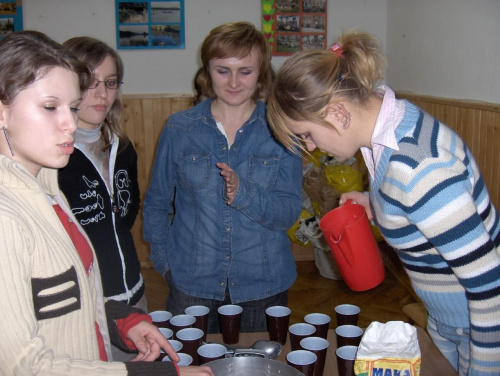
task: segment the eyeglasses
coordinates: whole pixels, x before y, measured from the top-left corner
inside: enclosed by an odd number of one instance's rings
[[[89,85],[88,89],[96,89],[99,85],[102,82],[103,82],[106,88],[112,90],[117,90],[123,82],[121,82],[115,79],[107,79],[109,80],[100,81],[102,80],[96,80],[91,84]]]

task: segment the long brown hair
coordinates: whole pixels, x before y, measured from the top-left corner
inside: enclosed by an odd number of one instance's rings
[[[95,70],[104,60],[108,55],[112,57],[116,64],[117,76],[117,81],[122,82],[124,74],[124,66],[121,58],[117,52],[105,43],[95,38],[84,36],[72,38],[63,43],[64,47],[71,51],[77,58],[91,66]],[[121,127],[122,96],[120,87],[115,100],[103,122],[101,130],[103,141],[103,150],[108,150],[111,146],[111,135],[116,135],[120,142],[120,151],[124,149],[130,141],[128,137]]]

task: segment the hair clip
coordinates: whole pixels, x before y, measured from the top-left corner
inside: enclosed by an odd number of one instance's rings
[[[342,50],[342,46],[338,43],[334,43],[330,48],[331,51],[341,58],[344,58],[344,55]]]

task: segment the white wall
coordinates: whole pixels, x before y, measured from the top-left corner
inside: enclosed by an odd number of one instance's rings
[[[242,20],[252,22],[259,28],[261,24],[261,0],[185,0],[186,49],[182,50],[118,50],[125,63],[125,84],[122,91],[127,94],[156,93],[192,93],[192,77],[199,66],[199,49],[203,40],[211,29],[223,23]],[[25,29],[34,29],[44,32],[57,41],[62,42],[71,37],[81,35],[89,35],[102,40],[116,48],[115,0],[23,0],[23,20]],[[386,0],[328,0],[328,44],[332,43],[342,31],[355,27],[361,28],[374,34],[385,44],[387,20]],[[278,69],[287,57],[273,57],[272,65]]]
[[[441,97],[484,101],[494,103],[500,103],[500,0],[388,0],[387,52],[389,63],[387,78],[388,84],[398,90]]]
[[[328,44],[332,43],[341,32],[354,27],[363,29],[376,35],[387,50],[389,65],[386,82],[396,90],[413,92],[417,94],[500,103],[500,0],[328,0]],[[204,38],[213,27],[225,22],[244,20],[249,21],[260,27],[261,0],[185,0],[186,50],[149,50],[119,51],[125,63],[125,79],[124,92],[129,94],[152,93],[191,93],[192,77],[199,64],[199,48]],[[115,0],[23,0],[24,27],[40,30],[60,42],[77,35],[90,35],[103,40],[116,48]],[[278,69],[287,57],[273,57],[273,66]]]

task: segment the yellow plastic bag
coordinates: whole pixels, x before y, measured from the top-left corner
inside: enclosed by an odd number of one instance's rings
[[[300,216],[297,220],[294,225],[287,230],[287,234],[290,240],[294,243],[304,247],[311,247],[311,243],[309,242],[306,244],[298,239],[296,236],[296,232],[298,229],[300,225],[301,219],[306,219],[312,217],[314,214],[311,213],[304,209],[303,209]]]
[[[343,165],[329,166],[325,166],[324,171],[328,185],[332,186],[336,190],[341,194],[352,191],[364,191],[363,179],[360,172],[347,164],[341,164]]]

